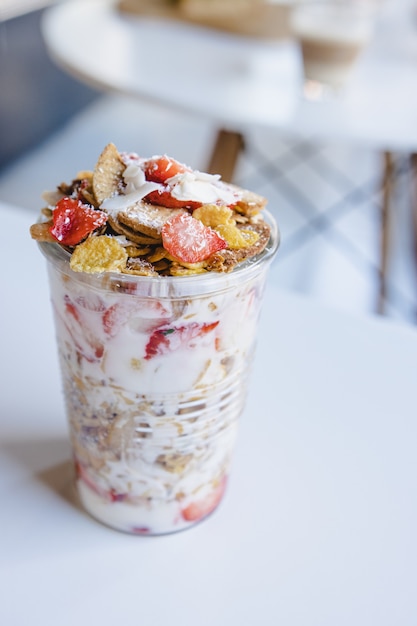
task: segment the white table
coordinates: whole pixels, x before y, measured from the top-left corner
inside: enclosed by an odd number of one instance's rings
[[[401,149],[413,151],[417,148],[417,27],[410,12],[415,0],[385,0],[385,7],[378,22],[374,39],[361,58],[351,84],[342,98],[322,103],[308,101],[301,97],[302,76],[300,55],[296,44],[288,39],[269,40],[237,36],[176,21],[124,15],[115,10],[115,0],[73,0],[58,5],[46,13],[43,25],[43,32],[49,52],[56,61],[77,77],[99,87],[150,99],[206,116],[229,129],[242,132],[248,127],[265,126],[272,130],[306,135],[317,140],[344,140],[384,149]]]
[[[386,275],[389,258],[392,182],[395,178],[392,153],[397,150],[417,152],[417,28],[413,14],[414,0],[385,0],[374,39],[361,58],[351,83],[342,97],[318,103],[303,99],[301,59],[296,43],[288,39],[269,40],[237,36],[176,21],[124,15],[115,10],[115,0],[74,0],[60,4],[47,12],[43,24],[43,33],[50,54],[61,66],[81,80],[107,90],[115,90],[202,115],[215,121],[220,129],[212,155],[208,158],[207,171],[221,174],[226,181],[232,179],[236,161],[243,146],[245,130],[266,127],[272,132],[306,137],[311,141],[341,141],[377,149],[383,153],[381,180],[381,238],[380,282],[378,308],[382,312],[386,293]]]
[[[242,422],[232,477],[224,502],[211,518],[184,533],[158,538],[125,535],[102,526],[77,509],[72,498],[70,456],[59,379],[44,260],[27,233],[33,214],[1,204],[0,213],[5,234],[0,251],[3,296],[1,309],[2,382],[0,433],[0,589],[0,623],[8,626],[53,625],[152,626],[165,623],[184,626],[254,626],[371,626],[416,626],[417,544],[416,399],[417,333],[412,329],[369,317],[351,317],[276,290],[271,283],[267,291],[249,400]]]

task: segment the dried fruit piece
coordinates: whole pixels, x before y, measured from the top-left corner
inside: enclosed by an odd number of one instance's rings
[[[219,236],[216,232],[188,214],[178,214],[164,224],[161,230],[163,246],[175,259],[188,263],[196,263],[204,260],[208,258],[214,253],[227,247],[226,241]]]
[[[92,232],[105,224],[108,218],[104,212],[96,210],[76,199],[64,197],[57,204],[53,212],[53,224],[49,231],[55,240],[64,245],[71,246],[75,246],[88,236]]]
[[[128,256],[126,250],[116,239],[103,235],[101,236],[91,237],[76,247],[70,259],[70,266],[73,271],[91,273],[110,272],[108,271],[120,272],[125,268]]]

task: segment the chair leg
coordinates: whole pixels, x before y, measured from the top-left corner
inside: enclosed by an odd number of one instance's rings
[[[240,154],[244,148],[244,140],[243,135],[237,132],[220,129],[218,132],[212,154],[206,171],[211,174],[220,174],[222,179],[227,182],[232,182],[238,159]]]
[[[412,208],[413,232],[414,236],[414,251],[417,262],[417,153],[412,153],[410,159],[411,157],[411,165],[412,187],[412,192],[411,196]]]
[[[393,154],[388,151],[383,153],[383,172],[381,193],[382,191],[380,218],[380,260],[379,283],[379,288],[377,308],[378,313],[383,314],[387,295],[387,274],[389,258],[391,226],[391,205],[394,176],[394,161]]]

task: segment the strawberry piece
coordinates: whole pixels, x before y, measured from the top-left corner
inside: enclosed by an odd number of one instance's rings
[[[117,502],[126,500],[127,494],[117,492],[113,489],[106,491],[94,483],[90,476],[86,467],[75,457],[74,462],[76,477],[81,480],[95,493],[101,497],[112,502]]]
[[[187,166],[165,155],[148,160],[144,165],[146,180],[159,183],[163,183],[168,179],[181,173],[192,171]]]
[[[110,337],[114,337],[120,329],[129,319],[135,307],[135,302],[129,305],[124,302],[116,303],[111,306],[104,312],[102,320],[105,333]]]
[[[181,208],[194,210],[202,206],[201,202],[190,200],[181,200],[174,198],[168,188],[167,186],[163,189],[159,189],[149,193],[149,194],[143,199],[151,204],[155,204],[167,208]]]
[[[93,333],[90,328],[85,322],[80,310],[71,300],[67,294],[64,298],[65,304],[65,316],[61,319],[72,339],[79,355],[84,358],[89,362],[97,362],[103,357],[104,351],[104,346],[100,340]]]
[[[144,526],[142,527],[133,527],[131,530],[133,533],[141,535],[145,535],[150,533],[151,531],[152,530],[148,527],[144,527]]]
[[[184,520],[192,522],[199,521],[211,513],[216,509],[223,497],[226,487],[227,478],[224,477],[218,486],[204,498],[191,503],[186,508],[182,509],[181,513]]]
[[[153,357],[163,355],[172,352],[181,347],[187,344],[191,347],[193,347],[192,341],[197,338],[201,338],[216,328],[219,322],[217,321],[212,323],[201,324],[194,322],[182,327],[172,327],[164,329],[158,329],[153,332],[145,348],[145,359],[149,360]]]
[[[82,203],[80,200],[68,197],[63,197],[57,204],[53,212],[53,226],[49,229],[52,236],[60,243],[64,245],[73,246],[77,245],[92,232],[106,223],[108,218],[107,214]]]
[[[222,238],[212,229],[188,214],[185,213],[176,215],[167,221],[162,228],[162,237],[163,247],[177,260],[188,263],[198,263],[208,258],[214,253],[227,247],[226,241]]]
[[[75,302],[78,307],[83,310],[94,312],[101,312],[105,311],[105,305],[99,295],[93,292],[89,292],[88,297],[85,295],[80,295],[75,298]]]

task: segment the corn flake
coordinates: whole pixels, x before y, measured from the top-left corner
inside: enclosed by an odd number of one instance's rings
[[[259,236],[256,232],[246,229],[240,229],[231,224],[219,224],[215,229],[218,233],[227,243],[229,248],[234,250],[248,247],[254,244],[258,240]]]
[[[234,224],[233,212],[228,206],[222,206],[206,204],[193,211],[193,217],[199,220],[206,226],[216,229],[217,226],[221,224]]]
[[[111,272],[120,272],[125,269],[128,256],[126,251],[120,243],[114,238],[103,235],[102,236],[90,237],[76,247],[74,250],[70,260],[70,266],[73,271],[90,273]]]

